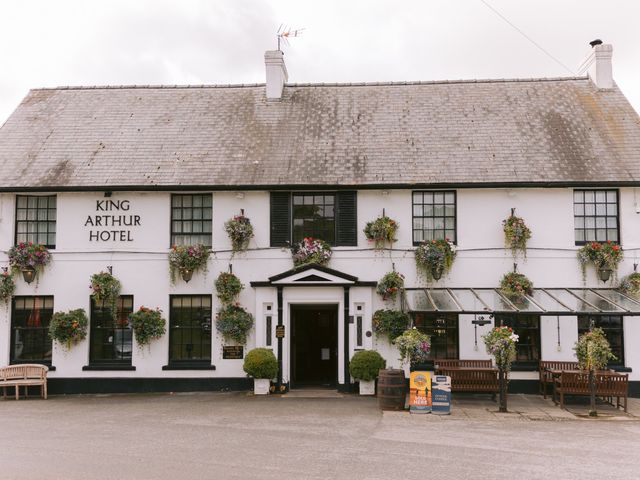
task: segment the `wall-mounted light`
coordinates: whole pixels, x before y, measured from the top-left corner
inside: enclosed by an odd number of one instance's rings
[[[112,191],[105,191],[104,193],[104,197],[107,198],[111,197],[112,195]]]
[[[32,283],[36,276],[37,272],[34,267],[26,267],[21,270],[23,277],[24,281],[28,284]]]

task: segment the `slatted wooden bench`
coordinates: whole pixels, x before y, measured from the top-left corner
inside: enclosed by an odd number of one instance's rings
[[[19,387],[25,387],[25,396],[28,396],[27,389],[30,386],[41,386],[41,397],[47,399],[47,377],[48,367],[38,364],[21,364],[19,365],[12,365],[5,367],[0,367],[0,385],[3,389],[3,397],[6,398],[6,389],[12,387],[15,389],[15,399],[19,400]]]
[[[439,375],[451,376],[451,392],[490,393],[495,401],[496,395],[499,391],[498,370],[492,366],[491,360],[462,360],[436,359],[433,364],[437,366],[436,370]]]
[[[547,396],[547,386],[553,386],[554,379],[551,370],[578,370],[578,363],[571,361],[539,361],[539,391],[546,400]]]
[[[613,398],[616,398],[616,409],[623,405],[625,413],[627,412],[628,394],[628,374],[624,374],[611,372],[595,374],[596,392],[596,396],[604,398],[608,400],[613,404]],[[554,392],[554,401],[557,405],[559,399],[560,407],[564,409],[564,395],[571,395],[588,396],[591,394],[589,386],[589,374],[586,372],[561,372],[560,376],[555,379]],[[625,400],[621,404],[621,398]]]

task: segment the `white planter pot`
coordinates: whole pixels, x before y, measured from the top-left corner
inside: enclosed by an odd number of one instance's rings
[[[359,383],[359,394],[362,395],[375,395],[375,380],[368,381],[360,380]]]
[[[269,394],[270,384],[270,380],[268,379],[254,379],[254,394],[257,395],[264,395]]]

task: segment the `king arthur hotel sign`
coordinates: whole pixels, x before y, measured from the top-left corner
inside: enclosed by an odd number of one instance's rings
[[[131,208],[131,204],[130,200],[96,200],[95,212],[87,216],[84,226],[89,228],[89,242],[106,242],[110,241],[125,242],[133,242],[133,238],[132,229],[141,225],[141,216],[129,213]]]

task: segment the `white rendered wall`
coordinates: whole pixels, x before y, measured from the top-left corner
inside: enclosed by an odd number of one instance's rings
[[[167,259],[170,241],[170,193],[113,193],[111,200],[129,200],[131,213],[140,216],[140,225],[132,229],[132,241],[89,242],[86,220],[104,197],[102,193],[57,193],[57,241],[52,263],[39,278],[38,284],[26,285],[19,277],[17,295],[53,295],[55,311],[77,308],[89,309],[89,277],[110,265],[123,286],[123,294],[134,295],[134,308],[141,306],[160,307],[168,318],[169,294],[202,294],[213,296],[213,318],[219,305],[212,283],[221,271],[228,271],[229,263],[245,285],[239,301],[256,317],[257,329],[248,340],[247,349],[265,345],[263,304],[273,303],[273,329],[277,323],[276,288],[270,287],[250,288],[250,281],[262,281],[293,267],[287,249],[269,248],[269,192],[213,192],[213,254],[206,274],[197,273],[188,284],[179,279],[171,285]],[[517,215],[523,217],[533,232],[527,258],[518,260],[518,270],[532,279],[536,287],[582,287],[583,283],[573,238],[573,190],[569,188],[552,189],[457,189],[457,220],[458,254],[451,272],[433,285],[453,287],[497,287],[502,275],[514,268],[510,252],[504,249],[501,223],[514,207]],[[411,190],[364,190],[358,192],[358,247],[336,247],[329,267],[357,277],[362,281],[377,281],[394,266],[406,276],[406,287],[426,286],[426,282],[416,275],[412,242]],[[137,370],[129,372],[111,372],[81,371],[88,362],[88,341],[83,342],[68,352],[56,347],[53,354],[54,377],[217,377],[244,376],[241,360],[222,360],[222,341],[214,334],[212,345],[212,363],[216,365],[216,371],[162,371],[168,360],[168,335],[141,351],[134,346],[132,363]],[[635,202],[640,201],[640,193],[623,187],[620,191],[620,225],[625,258],[619,269],[620,276],[630,273],[640,253],[640,214],[636,213]],[[560,347],[558,351],[556,317],[541,317],[542,359],[572,360],[577,332],[576,317],[560,317]],[[289,306],[296,303],[334,303],[339,305],[339,353],[343,354],[343,287],[285,287],[283,318],[288,331]],[[393,251],[374,252],[362,232],[366,223],[380,215],[384,207],[386,214],[398,221],[400,228]],[[255,233],[248,252],[231,257],[230,246],[223,223],[241,210],[251,219]],[[14,244],[15,195],[0,193],[0,266],[7,266],[6,251]],[[473,316],[461,315],[459,321],[460,358],[487,358],[481,338],[490,326],[478,327],[478,350],[474,348]],[[353,287],[350,292],[349,314],[354,316],[356,302],[365,305],[365,331],[371,330],[371,315],[376,309],[388,307],[370,287]],[[625,317],[625,347],[626,365],[633,368],[631,379],[640,380],[640,359],[634,347],[640,337],[639,318]],[[7,306],[0,306],[0,364],[9,363],[10,314]],[[375,335],[364,338],[365,348],[379,349],[391,366],[399,366],[397,350]],[[588,270],[586,287],[603,287],[592,268]],[[350,355],[355,349],[355,323],[350,328]],[[288,341],[285,337],[285,379],[288,375]],[[342,377],[342,361],[340,357],[339,371]],[[271,346],[276,351],[275,337]]]

